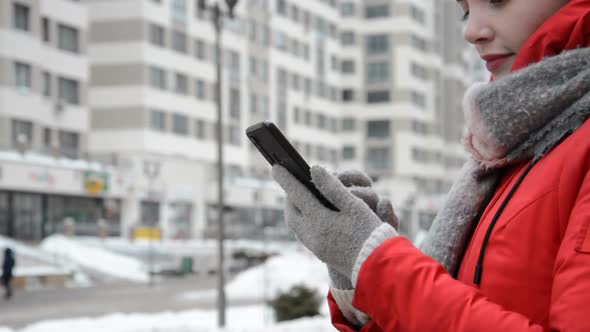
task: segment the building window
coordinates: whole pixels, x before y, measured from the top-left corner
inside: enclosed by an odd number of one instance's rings
[[[150,83],[151,87],[158,89],[165,90],[166,88],[166,74],[164,70],[160,68],[152,66],[151,68],[150,66]]]
[[[59,100],[64,101],[70,104],[74,104],[76,105],[80,103],[80,92],[79,85],[78,81],[61,77],[58,80],[58,96]]]
[[[196,40],[195,43],[195,56],[197,59],[205,61],[207,58],[206,53],[207,55],[206,45],[204,41],[200,40]]]
[[[156,110],[152,110],[150,113],[150,124],[151,128],[158,131],[165,132],[166,130],[166,116],[165,112]]]
[[[197,99],[204,100],[207,98],[206,89],[206,85],[204,81],[200,80],[196,80],[195,83],[195,94],[197,98]]]
[[[275,31],[274,42],[275,47],[279,50],[283,51],[287,51],[287,37],[283,32],[279,31]]]
[[[293,120],[296,124],[300,122],[301,114],[301,109],[298,107],[294,107],[293,114]]]
[[[43,131],[43,145],[46,153],[47,152],[51,152],[52,146],[53,146],[52,142],[53,142],[52,136],[52,132],[50,128],[44,128]]]
[[[367,164],[369,168],[374,169],[379,169],[381,170],[389,168],[390,166],[389,148],[386,147],[382,148],[367,148]]]
[[[12,140],[13,148],[17,149],[30,147],[33,140],[33,126],[32,122],[28,121],[16,120],[12,120]]]
[[[30,29],[30,10],[28,6],[18,3],[13,3],[13,27],[18,30],[29,31]]]
[[[383,91],[372,91],[367,93],[367,102],[370,103],[378,103],[389,102],[390,100],[390,95],[389,91],[385,90],[381,90]]]
[[[63,24],[58,24],[58,47],[63,50],[69,51],[75,53],[79,53],[80,49],[79,48],[79,33],[77,29]]]
[[[355,147],[351,146],[344,146],[342,149],[342,159],[345,160],[350,160],[355,158],[356,157],[355,154],[356,154]]]
[[[60,151],[62,155],[68,158],[75,159],[79,158],[79,134],[74,132],[64,131],[59,131],[59,137],[58,135]]]
[[[380,4],[376,5],[367,5],[365,9],[365,17],[369,19],[387,17],[390,15],[390,11],[389,6],[388,4]]]
[[[141,217],[140,224],[146,226],[157,226],[159,221],[160,215],[160,205],[158,202],[146,201],[141,201],[140,209],[141,211]]]
[[[206,128],[205,121],[200,119],[196,119],[198,120],[195,120],[195,129],[194,127],[195,136],[199,139],[204,139],[206,138],[206,134],[205,129]]]
[[[256,77],[258,72],[257,67],[258,62],[254,56],[250,56],[249,59],[249,70],[250,74],[252,77]]]
[[[188,79],[186,75],[178,73],[176,73],[175,76],[175,92],[179,94],[186,95],[189,93],[188,84]]]
[[[15,82],[15,86],[20,89],[27,91],[32,88],[32,70],[30,65],[23,63],[19,62],[15,62],[14,64]]]
[[[251,93],[250,96],[250,112],[253,116],[254,115],[258,113],[258,99],[257,94],[253,93]]]
[[[347,46],[354,45],[355,43],[355,33],[351,31],[345,31],[341,33],[341,41],[342,45]]]
[[[376,62],[374,63],[369,63],[367,71],[367,82],[370,84],[374,84],[387,82],[389,78],[389,62]]]
[[[340,12],[341,16],[346,17],[354,16],[355,12],[355,8],[354,3],[350,2],[342,2],[340,5]]]
[[[354,131],[356,127],[356,123],[354,118],[343,118],[342,121],[342,131],[347,132]]]
[[[412,5],[411,6],[411,15],[412,19],[422,24],[426,23],[425,22],[425,16],[424,12],[420,9]]]
[[[426,40],[413,34],[412,33],[411,40],[412,46],[422,51],[427,51],[427,44]]]
[[[173,49],[176,51],[183,53],[187,53],[187,38],[185,33],[178,31],[173,31]]]
[[[48,97],[51,96],[51,77],[50,73],[46,72],[43,72],[43,95]]]
[[[252,42],[255,42],[257,38],[257,28],[258,30],[257,22],[253,19],[251,18],[248,22],[248,30],[247,28],[249,40]]]
[[[411,94],[411,99],[414,104],[421,107],[421,108],[425,108],[426,104],[426,99],[425,95],[421,93],[416,91],[412,91]]]
[[[355,98],[355,94],[353,89],[343,89],[342,92],[342,101],[345,102],[350,102],[354,101]]]
[[[231,88],[230,91],[230,96],[229,107],[230,117],[234,119],[240,119],[240,114],[241,112],[240,107],[241,103],[240,99],[240,90],[239,90],[235,88]]]
[[[188,120],[186,116],[179,114],[173,114],[172,119],[172,131],[174,134],[183,135],[187,135],[188,133]]]
[[[287,15],[287,5],[285,0],[276,0],[276,10],[278,14],[285,16]]]
[[[367,53],[370,54],[382,54],[388,52],[389,46],[389,40],[388,35],[380,34],[378,35],[369,35],[367,39]]]
[[[372,121],[368,121],[367,124],[367,137],[370,138],[386,138],[390,136],[390,121],[386,120],[374,120]]]
[[[428,78],[428,70],[423,66],[419,65],[415,63],[412,63],[411,66],[411,71],[412,75],[422,80],[427,80]]]
[[[241,134],[239,126],[231,125],[230,125],[228,129],[229,141],[230,144],[235,146],[239,146],[241,142],[241,140],[242,134]]]
[[[186,23],[187,13],[186,4],[186,0],[173,0],[172,3],[172,9],[171,7],[172,16],[173,20],[174,20],[180,23]]]
[[[151,23],[149,26],[149,33],[150,43],[157,46],[164,47],[165,45],[165,34],[164,29],[163,27],[156,24]]]
[[[355,62],[352,60],[342,60],[341,65],[341,67],[342,73],[347,74],[354,74],[355,70]]]
[[[43,17],[42,20],[42,37],[44,42],[49,42],[51,33],[50,32],[50,22],[48,18],[47,17]]]
[[[269,100],[268,96],[260,96],[259,101],[259,111],[262,116],[267,117],[268,117],[269,113]]]

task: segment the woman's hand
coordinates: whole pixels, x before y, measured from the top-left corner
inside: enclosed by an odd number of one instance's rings
[[[373,232],[383,224],[381,220],[365,202],[354,195],[344,186],[340,180],[319,166],[312,166],[311,171],[312,181],[320,192],[340,211],[333,211],[323,206],[305,186],[283,167],[279,165],[274,165],[272,171],[274,179],[280,184],[287,194],[285,213],[287,226],[293,231],[300,242],[317,256],[321,260],[345,276],[350,278],[359,253],[365,242]]]

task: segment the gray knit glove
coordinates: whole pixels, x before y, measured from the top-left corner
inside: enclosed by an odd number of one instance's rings
[[[335,177],[319,166],[312,166],[311,171],[312,181],[317,189],[340,211],[333,211],[322,205],[308,189],[283,167],[277,164],[273,166],[272,173],[274,178],[286,192],[287,196],[285,211],[286,224],[295,234],[299,241],[320,259],[340,273],[352,280],[357,277],[352,275],[353,269],[358,270],[355,265],[363,262],[357,260],[365,242],[383,223],[368,205],[348,191],[344,185]],[[386,226],[391,229],[387,234],[398,235],[391,226]]]
[[[395,214],[390,200],[386,198],[380,198],[378,194],[371,188],[372,184],[371,178],[364,172],[356,170],[348,170],[334,174],[347,189],[355,196],[363,200],[382,221],[389,224],[397,230],[400,222]],[[336,289],[346,290],[350,290],[354,288],[350,279],[337,271],[328,265],[328,271],[331,282],[331,286]]]

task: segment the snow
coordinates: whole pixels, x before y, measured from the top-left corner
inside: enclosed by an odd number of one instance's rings
[[[217,328],[217,311],[205,310],[193,310],[174,313],[168,312],[153,314],[114,314],[98,318],[85,318],[47,321],[33,324],[19,330],[13,330],[0,328],[0,332],[105,332],[190,332],[194,331],[205,332],[287,332],[304,331],[315,332],[334,331],[329,318],[321,316],[278,323],[266,323],[260,318],[263,314],[264,306],[250,306],[229,308],[227,312],[225,329]]]
[[[14,276],[29,276],[52,275],[68,275],[76,272],[76,265],[69,260],[61,258],[39,249],[29,246],[17,241],[4,237],[0,236],[0,248],[3,252],[3,248],[11,248],[15,254],[17,263],[14,272]]]
[[[0,327],[0,332],[76,332],[80,331],[91,332],[187,332],[191,331],[208,332],[287,332],[304,331],[315,332],[334,331],[328,316],[329,311],[327,301],[323,300],[320,308],[321,316],[276,323],[272,317],[271,309],[263,304],[247,306],[228,307],[225,330],[217,327],[217,312],[213,310],[197,310],[148,314],[113,314],[97,318],[81,318],[38,322],[19,330],[12,330]],[[317,290],[323,299],[328,289],[328,277],[325,265],[304,249],[293,252],[268,259],[265,264],[248,270],[240,274],[226,286],[226,292],[230,302],[241,299],[256,300],[260,303],[264,303],[264,284],[266,283],[269,297],[280,291],[285,291],[296,285],[304,284]],[[87,251],[100,249],[87,247],[62,237],[52,237],[50,241],[43,244],[44,247],[59,246],[66,252],[82,250],[81,255],[85,255]],[[200,299],[204,296],[215,296],[214,291],[186,293],[183,298],[187,300]],[[101,255],[92,256],[99,260],[105,260]]]
[[[226,292],[230,301],[256,300],[261,301],[271,299],[280,292],[285,292],[296,285],[304,285],[315,290],[322,295],[327,294],[329,279],[325,265],[308,252],[302,251],[269,258],[264,264],[250,269],[236,276],[226,287]],[[185,293],[182,297],[187,300],[193,300],[213,297],[217,295],[214,290]]]
[[[137,282],[148,282],[149,278],[148,274],[143,263],[136,259],[115,253],[99,247],[91,247],[62,235],[53,235],[43,240],[40,246],[43,250],[59,256],[64,257],[87,269],[115,277]]]

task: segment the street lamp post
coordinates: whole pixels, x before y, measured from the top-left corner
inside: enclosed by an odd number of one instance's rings
[[[199,0],[198,3],[199,10],[210,12],[215,31],[215,39],[217,60],[216,65],[217,86],[216,91],[217,113],[217,133],[218,155],[218,218],[218,325],[224,328],[226,319],[226,298],[224,285],[225,281],[224,256],[224,239],[225,235],[224,224],[224,194],[223,185],[224,181],[223,156],[223,132],[222,109],[222,71],[223,57],[221,45],[222,19],[225,14],[232,19],[234,16],[233,10],[239,0],[225,0],[227,8],[227,12],[223,11],[218,2],[208,6],[206,0]]]

